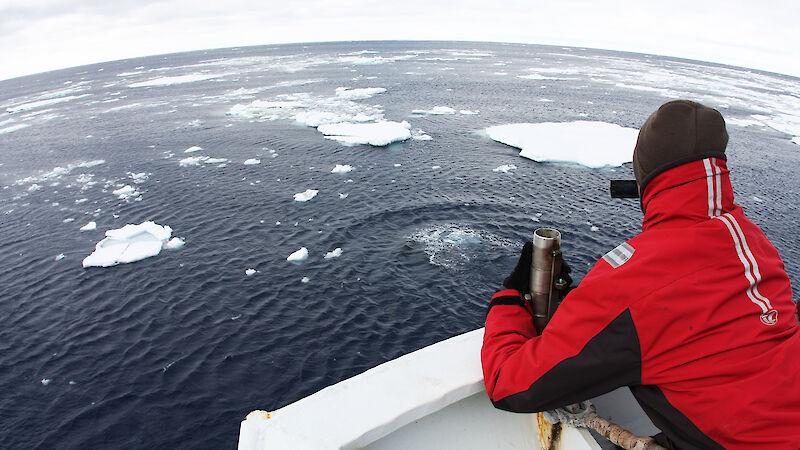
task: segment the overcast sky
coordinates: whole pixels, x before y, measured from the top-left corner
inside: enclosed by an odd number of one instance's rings
[[[578,0],[469,0],[449,1],[423,0],[269,0],[263,1],[219,0],[0,0],[0,79],[85,64],[172,52],[249,45],[348,40],[462,40],[548,44],[622,50],[690,58],[766,70],[800,77],[800,38],[797,34],[800,5],[799,0],[676,0],[666,1]]]

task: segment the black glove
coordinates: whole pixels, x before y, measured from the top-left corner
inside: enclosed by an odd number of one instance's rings
[[[502,283],[505,288],[518,290],[522,295],[530,293],[530,276],[532,260],[533,246],[532,241],[527,241],[524,245],[518,263],[511,273]],[[571,290],[573,281],[570,275],[571,269],[562,256],[561,272],[554,278],[557,280],[563,280],[565,284],[563,288],[559,291],[561,298],[565,297],[567,293]]]
[[[532,260],[533,245],[531,241],[526,241],[523,247],[520,258],[516,266],[508,277],[503,282],[503,286],[508,289],[516,289],[523,295],[530,292],[530,276]]]

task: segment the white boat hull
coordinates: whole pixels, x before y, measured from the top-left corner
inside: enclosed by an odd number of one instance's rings
[[[538,414],[518,414],[497,410],[491,405],[484,388],[480,359],[483,329],[479,329],[437,343],[380,365],[361,374],[328,387],[310,396],[272,412],[252,411],[241,424],[238,449],[243,450],[270,449],[355,449],[366,448],[374,450],[435,448],[440,449],[547,449],[551,448],[583,450],[602,448],[587,430],[556,425],[555,429]],[[640,410],[627,388],[596,399],[595,403],[601,416],[616,415],[616,422],[623,426],[633,425],[633,432],[643,434],[656,431]]]

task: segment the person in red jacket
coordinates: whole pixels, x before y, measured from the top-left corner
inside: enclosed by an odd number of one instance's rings
[[[800,449],[800,327],[789,278],[779,254],[761,230],[749,220],[735,202],[725,155],[728,137],[720,112],[691,101],[681,100],[664,103],[641,127],[632,162],[644,213],[642,233],[605,254],[563,301],[540,336],[536,331],[530,311],[521,294],[528,290],[526,273],[531,263],[524,257],[490,302],[481,356],[486,390],[495,407],[514,412],[540,412],[583,401],[626,385],[661,433],[654,438],[664,447],[686,449]]]

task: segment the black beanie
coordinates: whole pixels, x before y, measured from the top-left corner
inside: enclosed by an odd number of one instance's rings
[[[718,111],[698,103],[686,100],[676,100],[665,103],[646,120],[639,133],[633,156],[633,168],[640,193],[644,194],[647,184],[657,175],[671,168],[690,162],[712,157],[726,159],[725,153],[728,137],[723,117]]]

